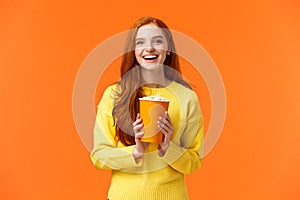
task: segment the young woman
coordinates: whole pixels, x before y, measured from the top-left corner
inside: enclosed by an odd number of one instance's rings
[[[170,30],[161,20],[150,17],[144,17],[136,21],[129,33],[126,44],[126,50],[121,63],[121,80],[106,89],[98,106],[94,132],[94,147],[91,153],[91,159],[97,168],[103,170],[112,170],[112,178],[108,196],[108,200],[184,200],[188,199],[184,175],[191,173],[200,167],[201,161],[199,156],[203,140],[203,120],[197,97],[188,83],[182,78],[174,43]],[[165,136],[159,144],[142,142],[143,133],[142,129],[144,125],[139,113],[139,97],[157,95],[170,100],[168,112],[158,118],[157,125]]]

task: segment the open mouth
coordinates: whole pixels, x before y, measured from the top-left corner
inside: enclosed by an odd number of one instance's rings
[[[148,60],[154,60],[158,58],[158,55],[152,54],[154,55],[148,55],[142,56],[143,59]]]

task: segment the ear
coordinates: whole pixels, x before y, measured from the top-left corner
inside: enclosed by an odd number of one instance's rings
[[[168,51],[165,53],[168,55],[170,55],[170,52]]]

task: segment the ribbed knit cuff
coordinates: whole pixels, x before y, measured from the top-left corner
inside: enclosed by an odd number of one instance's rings
[[[119,158],[118,163],[120,163],[120,166],[122,166],[121,170],[124,169],[132,167],[137,167],[142,165],[142,160],[138,163],[137,164],[133,155],[133,151],[136,146],[137,145],[130,145],[132,146],[128,146],[120,148],[120,150],[124,152],[124,153],[128,155],[124,156],[123,156]]]
[[[177,160],[179,157],[183,155],[186,150],[175,143],[171,141],[170,140],[169,146],[164,156],[160,157],[162,159],[167,163],[170,164]]]
[[[133,150],[135,147],[135,145],[131,145],[133,146],[129,146],[118,148],[113,148],[102,150],[101,152],[97,152],[97,151],[93,154],[91,154],[92,159],[98,169],[108,169],[123,170],[125,171],[131,168],[133,168],[138,167],[142,165],[142,161],[138,163],[136,163],[136,162],[133,155]]]

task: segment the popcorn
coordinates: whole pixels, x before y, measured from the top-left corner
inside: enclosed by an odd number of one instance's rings
[[[154,95],[156,96],[146,96],[138,99],[141,100],[156,101],[160,101],[169,102],[169,100],[165,99],[165,98],[158,95]]]

